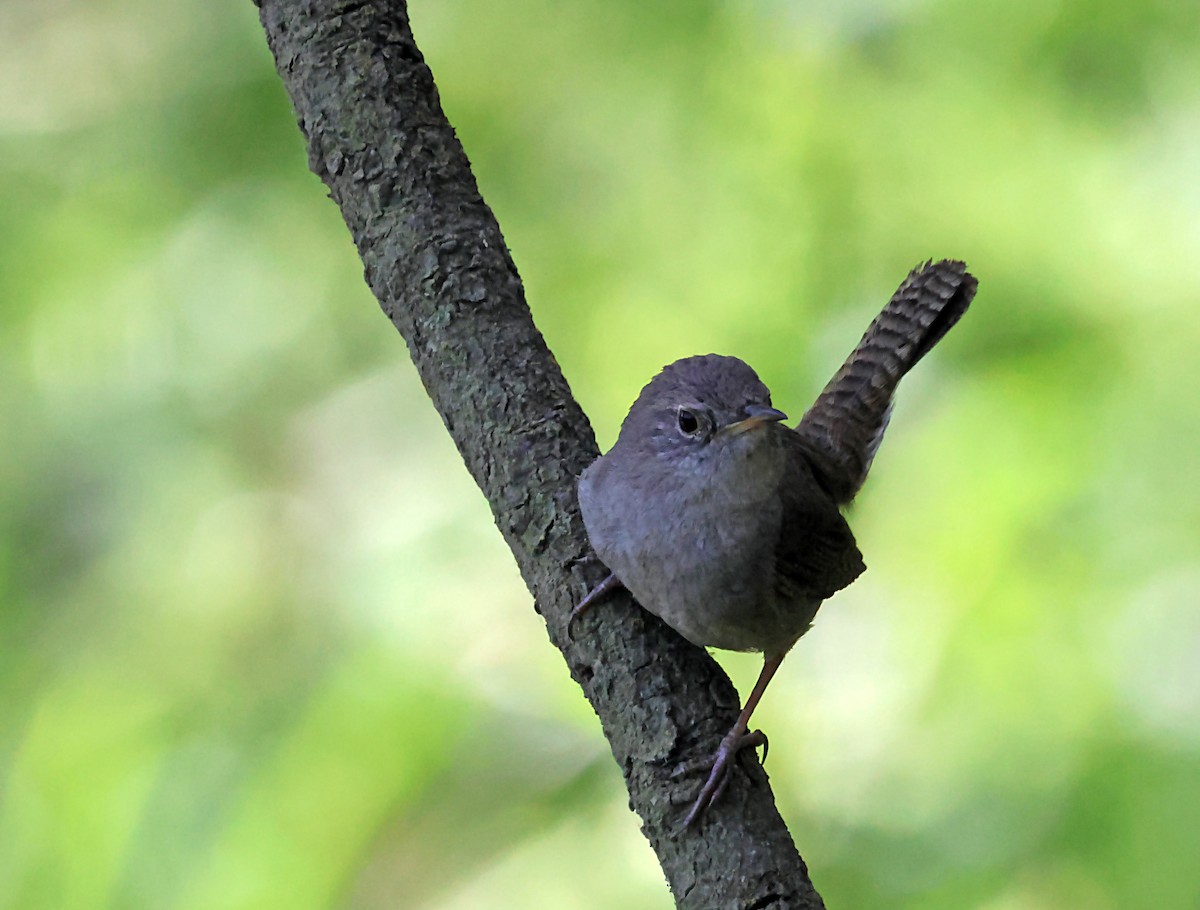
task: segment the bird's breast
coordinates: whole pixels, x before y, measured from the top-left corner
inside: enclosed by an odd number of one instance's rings
[[[601,558],[643,606],[696,644],[734,650],[767,651],[787,645],[806,629],[816,606],[780,601],[775,582],[775,556],[782,520],[782,459],[765,449],[761,457],[675,466],[669,470],[639,470],[635,476],[622,476],[620,462],[605,464],[603,458],[585,472],[580,484],[580,502],[592,544]]]

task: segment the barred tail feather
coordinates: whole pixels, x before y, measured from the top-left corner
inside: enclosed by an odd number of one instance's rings
[[[814,455],[815,466],[834,498],[843,505],[851,500],[863,484],[890,417],[894,393],[901,378],[950,330],[966,311],[975,294],[977,281],[960,261],[944,260],[935,263],[927,262],[913,269],[863,336],[862,340],[795,428]]]

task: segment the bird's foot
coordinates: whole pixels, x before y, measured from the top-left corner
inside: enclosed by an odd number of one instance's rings
[[[567,635],[569,639],[574,640],[574,634],[573,630],[576,620],[589,610],[604,597],[611,592],[623,587],[623,583],[619,580],[615,574],[611,573],[608,576],[587,593],[577,606],[570,612],[567,623]]]
[[[733,758],[746,748],[767,747],[768,741],[766,735],[760,730],[746,731],[736,724],[723,739],[713,759],[709,775],[698,796],[683,822],[683,829],[690,828],[723,793],[728,783]]]

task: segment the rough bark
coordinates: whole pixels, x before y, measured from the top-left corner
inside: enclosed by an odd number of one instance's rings
[[[597,713],[636,810],[680,907],[815,908],[823,905],[777,811],[765,775],[753,760],[734,775],[727,792],[695,829],[681,833],[678,825],[704,777],[704,763],[738,713],[738,694],[713,660],[634,605],[627,595],[615,596],[582,621],[574,642],[565,634],[568,610],[603,571],[583,561],[589,551],[576,500],[576,476],[598,453],[591,428],[532,319],[520,281],[495,219],[479,193],[467,159],[442,110],[434,83],[411,34],[406,5],[398,0],[260,0],[261,22],[308,145],[308,162],[338,204],[364,263],[367,282],[408,346],[426,389],[495,516],[554,643]]]

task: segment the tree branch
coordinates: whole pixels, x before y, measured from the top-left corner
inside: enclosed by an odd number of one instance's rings
[[[569,609],[601,572],[582,563],[589,551],[576,500],[576,476],[598,454],[592,430],[531,317],[519,278],[494,217],[480,196],[467,159],[443,113],[434,83],[411,34],[406,6],[401,0],[260,0],[261,22],[308,145],[309,166],[328,186],[358,247],[372,291],[405,340],[426,389],[495,516],[553,641],[599,716],[637,813],[680,907],[817,908],[823,905],[778,813],[764,773],[751,761],[750,774],[735,773],[726,793],[696,829],[680,833],[679,824],[704,775],[702,766],[738,713],[738,694],[713,660],[621,595],[594,610],[574,643],[565,632]]]

